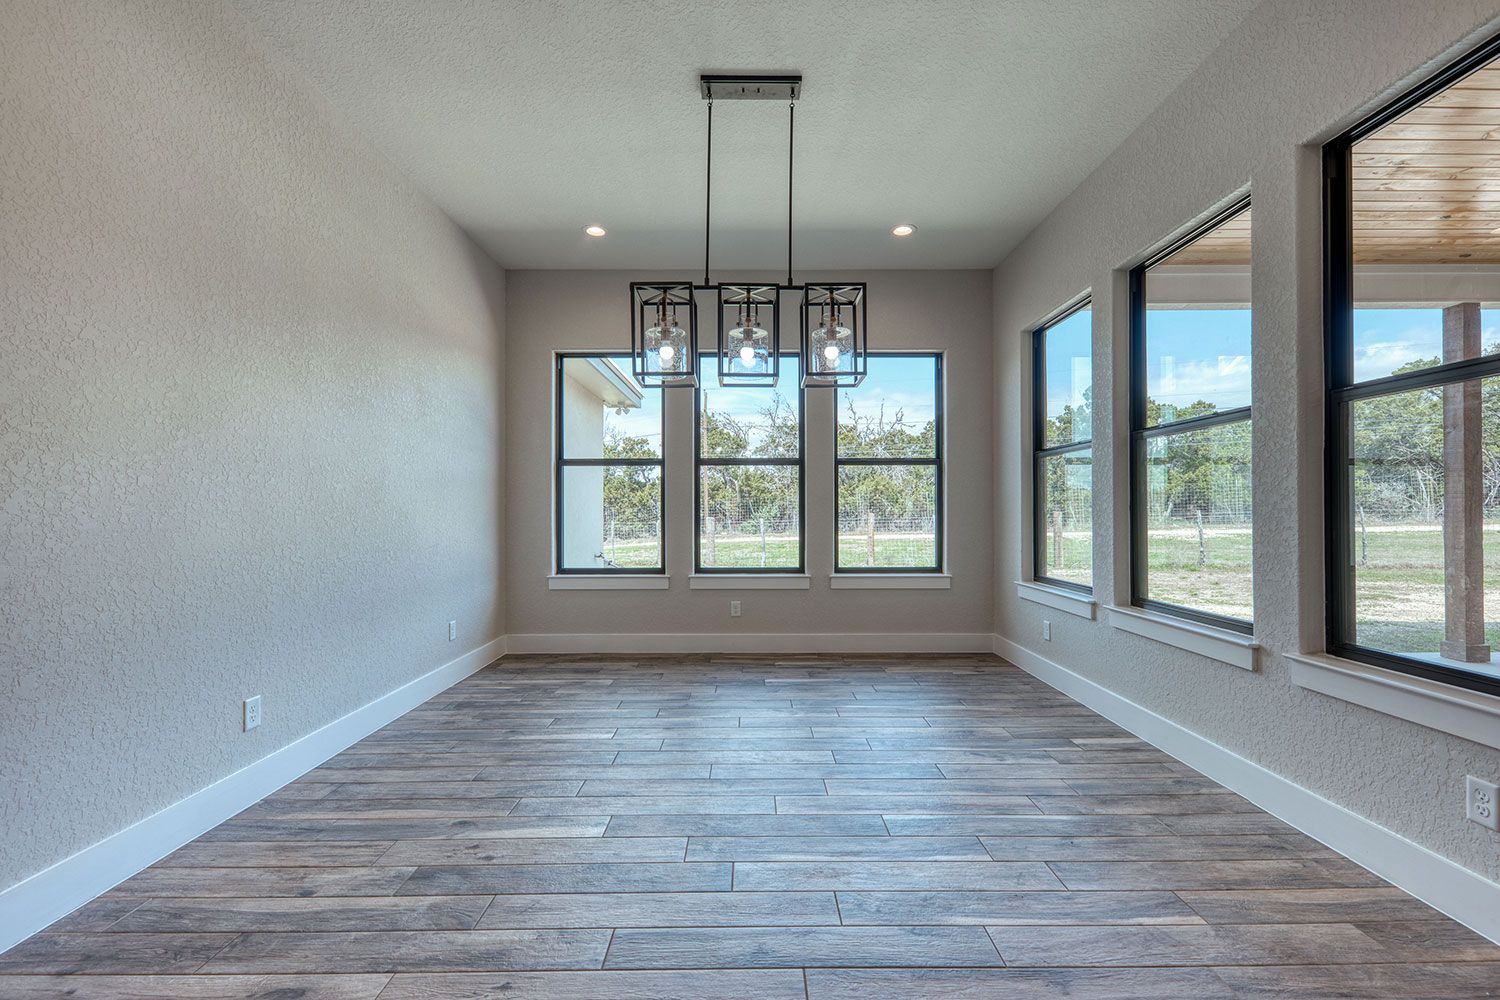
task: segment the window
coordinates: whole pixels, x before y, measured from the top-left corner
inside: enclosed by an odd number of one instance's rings
[[[1251,211],[1244,201],[1131,272],[1132,582],[1134,605],[1246,633],[1252,631],[1251,374],[1250,248]]]
[[[719,387],[714,354],[700,355],[699,388],[696,393],[696,571],[700,573],[727,572],[801,573],[804,565],[802,532],[803,486],[803,402],[799,356],[782,354],[780,381],[776,387]]]
[[[941,572],[943,484],[942,358],[935,353],[869,354],[866,378],[859,387],[838,389],[836,400],[835,440],[835,516],[836,526],[835,573]]]
[[[1500,126],[1499,39],[1364,122],[1325,148],[1327,240],[1325,321],[1327,325],[1329,649],[1340,656],[1500,695],[1500,601],[1494,596],[1500,569],[1500,313],[1500,247],[1494,201],[1500,188],[1500,156],[1483,139]]]
[[[1034,578],[1039,581],[1084,590],[1092,590],[1092,305],[1086,300],[1035,331],[1033,336],[1034,522]]]
[[[558,573],[664,573],[663,539],[663,425],[662,390],[643,388],[632,378],[629,355],[563,354],[556,359],[556,565]]]

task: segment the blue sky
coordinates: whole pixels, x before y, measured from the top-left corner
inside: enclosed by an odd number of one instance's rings
[[[1250,399],[1250,310],[1151,310],[1148,314],[1148,392],[1158,402],[1185,406],[1203,398],[1223,409],[1245,405]],[[1397,309],[1356,309],[1354,316],[1354,360],[1356,381],[1386,376],[1410,361],[1441,356],[1441,310],[1436,308],[1401,308]],[[1066,404],[1079,402],[1088,383],[1087,367],[1072,365],[1072,358],[1089,356],[1089,317],[1085,311],[1066,319],[1048,330],[1046,363],[1047,415],[1056,416]],[[1488,353],[1500,346],[1500,311],[1482,310],[1483,342]]]
[[[1356,309],[1354,315],[1354,372],[1356,381],[1389,375],[1398,367],[1413,360],[1441,358],[1442,314],[1439,308],[1411,309]],[[1481,309],[1482,343],[1486,353],[1493,353],[1500,336],[1500,319],[1495,310]]]
[[[1057,417],[1067,405],[1079,406],[1083,401],[1084,394],[1091,385],[1091,309],[1080,309],[1048,328],[1045,337],[1045,374],[1047,386],[1046,414],[1050,417]],[[1075,427],[1075,439],[1086,438],[1089,434],[1088,427]]]
[[[1186,406],[1205,399],[1221,411],[1250,404],[1251,311],[1247,309],[1184,309],[1147,311],[1147,376],[1149,397],[1164,405]]]
[[[705,409],[727,415],[748,432],[751,449],[757,448],[763,437],[757,432],[760,411],[765,410],[775,396],[779,395],[795,412],[798,388],[801,380],[800,359],[794,355],[783,354],[780,360],[777,386],[771,387],[721,386],[718,381],[715,356],[710,354],[700,358],[699,389]]]
[[[914,431],[935,418],[936,410],[934,394],[935,378],[934,360],[930,358],[893,358],[871,355],[868,360],[867,377],[858,388],[838,390],[838,416],[842,419],[847,417],[851,403],[861,417],[878,418],[882,404],[887,421],[891,420],[898,410],[902,412],[907,427]]]

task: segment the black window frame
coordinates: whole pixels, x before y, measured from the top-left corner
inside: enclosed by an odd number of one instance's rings
[[[833,441],[834,464],[833,501],[833,535],[834,573],[840,575],[921,574],[942,574],[945,570],[946,553],[944,528],[945,484],[946,469],[945,461],[944,351],[883,351],[867,352],[866,359],[891,358],[911,358],[930,359],[934,360],[935,424],[935,455],[931,458],[840,457],[838,449],[838,430],[841,411],[837,394],[834,400]],[[839,471],[845,467],[878,467],[901,466],[927,467],[935,469],[935,564],[931,566],[843,567],[839,561]],[[836,390],[839,394],[851,387],[843,387]]]
[[[1031,576],[1033,582],[1092,595],[1092,586],[1043,574],[1045,542],[1045,462],[1049,458],[1085,450],[1090,452],[1091,496],[1093,487],[1092,451],[1093,447],[1092,424],[1088,439],[1049,446],[1046,442],[1046,371],[1045,338],[1048,331],[1085,309],[1092,311],[1092,296],[1085,295],[1057,312],[1032,331],[1032,414],[1033,444],[1032,479],[1032,559]],[[1090,326],[1090,366],[1093,362],[1092,316]],[[1091,578],[1094,565],[1091,551],[1090,566]]]
[[[1147,427],[1148,379],[1146,348],[1147,318],[1144,281],[1148,270],[1251,207],[1251,196],[1246,194],[1133,267],[1129,273],[1130,353],[1130,588],[1132,607],[1247,635],[1254,635],[1254,619],[1242,619],[1147,597],[1149,558],[1148,548],[1147,443],[1150,439],[1201,430],[1234,423],[1252,421],[1254,398],[1249,405],[1173,422]],[[1255,345],[1252,337],[1251,352],[1253,370]],[[1252,550],[1254,528],[1252,512]]]
[[[666,409],[664,396],[661,407],[662,436],[659,456],[653,459],[594,458],[566,458],[564,452],[563,384],[565,361],[581,359],[613,359],[626,357],[617,352],[599,351],[559,351],[554,353],[554,497],[553,506],[554,528],[554,571],[556,575],[664,576],[667,571],[666,445]],[[659,565],[654,568],[628,567],[566,567],[563,562],[564,542],[564,469],[571,467],[616,467],[621,466],[657,467],[660,494],[658,539]],[[664,392],[664,389],[642,385],[642,392]]]
[[[806,574],[806,449],[805,388],[798,384],[796,390],[798,413],[798,453],[795,459],[784,458],[750,457],[729,458],[703,455],[702,414],[702,396],[704,390],[712,387],[701,375],[706,361],[708,369],[716,370],[715,355],[699,351],[700,374],[699,385],[693,390],[694,404],[693,436],[694,442],[694,526],[694,574],[791,576]],[[797,467],[798,473],[798,558],[796,567],[706,566],[702,565],[702,536],[703,512],[702,469],[710,467],[741,467],[745,466]],[[779,354],[778,364],[784,375],[787,358],[801,358],[797,352],[781,350]],[[731,388],[744,390],[781,388],[779,381],[777,386],[735,386]]]
[[[1352,149],[1355,143],[1500,56],[1500,37],[1495,37],[1372,114],[1323,147],[1324,207],[1325,468],[1326,646],[1331,654],[1366,664],[1493,695],[1500,695],[1500,679],[1355,643],[1354,515],[1349,472],[1353,458],[1349,412],[1354,401],[1500,375],[1500,355],[1489,355],[1442,364],[1408,373],[1355,382],[1353,376],[1353,322],[1354,314]]]

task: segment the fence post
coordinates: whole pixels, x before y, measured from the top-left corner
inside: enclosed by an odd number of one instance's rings
[[[1360,535],[1360,549],[1359,566],[1368,566],[1368,542],[1364,505],[1357,506],[1357,512]]]
[[[1052,527],[1052,546],[1053,552],[1052,567],[1057,568],[1063,566],[1063,512],[1061,508],[1054,508],[1051,515]]]
[[[867,566],[874,566],[876,562],[876,514],[871,510],[868,514],[867,562]]]
[[[761,517],[759,521],[761,552],[761,566],[766,567],[767,553],[766,524],[764,517]]]
[[[1206,565],[1206,551],[1203,514],[1201,509],[1196,511],[1197,517],[1198,553],[1198,568],[1203,569]]]
[[[716,521],[714,515],[707,515],[707,529],[709,545],[709,557],[708,561],[710,565],[717,565],[716,550]]]

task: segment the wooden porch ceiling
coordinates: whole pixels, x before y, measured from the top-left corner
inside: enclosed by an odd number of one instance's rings
[[[1480,69],[1355,144],[1352,151],[1354,206],[1355,261],[1359,264],[1500,264],[1500,61]],[[1249,215],[1247,211],[1169,259],[1172,264],[1248,264],[1250,259]]]

